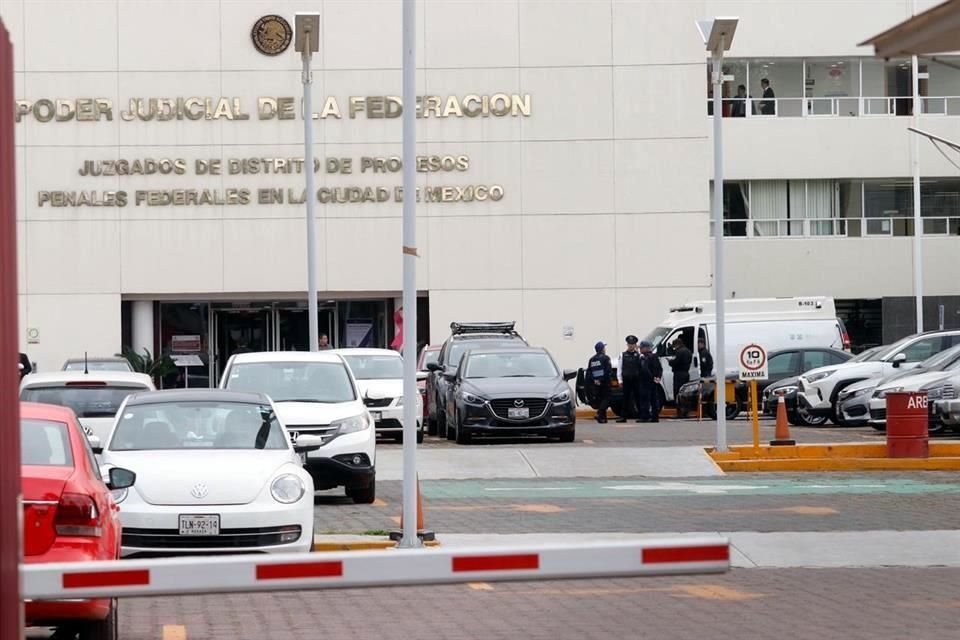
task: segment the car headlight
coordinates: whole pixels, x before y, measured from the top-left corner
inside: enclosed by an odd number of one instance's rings
[[[334,422],[330,425],[338,428],[338,433],[343,434],[363,431],[371,427],[371,422],[368,418],[367,413],[355,416]]]
[[[882,399],[886,397],[888,393],[893,393],[902,391],[904,387],[900,386],[901,387],[896,387],[876,390],[873,395],[874,398],[878,398]]]
[[[564,391],[558,394],[557,394],[551,398],[551,402],[557,404],[561,404],[565,403],[569,401],[571,397],[569,391]]]
[[[122,503],[127,497],[129,493],[129,489],[125,488],[123,489],[112,490],[111,493],[114,501],[118,504]]]
[[[949,386],[950,385],[943,384],[927,389],[928,399],[930,400],[934,400],[943,398],[944,394]]]
[[[798,391],[798,386],[791,385],[791,386],[780,387],[771,391],[772,394],[777,396],[784,395],[788,395],[794,393]]]
[[[402,407],[404,404],[404,398],[401,394],[401,396],[397,397],[395,406],[398,407]]]
[[[832,370],[834,371],[821,372],[806,376],[806,380],[811,383],[815,383],[824,379],[834,374],[836,370]]]
[[[291,504],[300,500],[303,496],[305,492],[305,486],[301,479],[295,475],[291,474],[285,474],[276,478],[271,485],[271,494],[276,501],[285,504]]]
[[[462,392],[462,397],[465,403],[476,405],[480,405],[484,404],[484,400],[478,396],[467,392]]]

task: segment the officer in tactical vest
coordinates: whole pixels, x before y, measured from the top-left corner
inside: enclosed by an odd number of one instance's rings
[[[638,411],[641,405],[640,393],[641,389],[640,377],[641,373],[641,356],[638,350],[638,339],[634,334],[626,337],[627,350],[622,353],[618,369],[618,376],[622,389],[622,398],[621,417],[616,421],[623,424],[630,418],[639,418]]]
[[[606,344],[600,341],[595,344],[595,355],[588,361],[587,381],[592,387],[597,409],[596,421],[601,424],[607,423],[607,409],[609,405],[610,388],[612,368],[610,358],[605,352]]]
[[[659,391],[663,371],[660,359],[652,350],[652,343],[645,341],[640,341],[641,365],[640,383],[641,381],[639,419],[644,422],[659,422],[660,406],[660,396]]]

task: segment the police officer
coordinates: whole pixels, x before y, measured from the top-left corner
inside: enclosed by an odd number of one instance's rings
[[[680,388],[690,380],[689,371],[692,365],[693,354],[680,337],[674,343],[674,357],[669,361],[673,374],[673,384],[674,400],[677,401]]]
[[[595,355],[588,361],[587,383],[592,385],[597,410],[596,421],[601,424],[607,423],[607,409],[609,405],[610,388],[612,369],[610,358],[605,352],[606,344],[599,340],[595,345]]]
[[[659,422],[660,404],[659,388],[663,372],[659,357],[652,350],[652,344],[647,341],[641,341],[639,346],[641,355],[640,392],[640,401],[639,416],[641,421]]]
[[[638,418],[637,410],[641,407],[640,396],[641,383],[640,379],[641,369],[640,365],[641,359],[638,349],[638,339],[634,334],[626,337],[627,349],[622,353],[618,369],[618,376],[622,389],[622,398],[621,417],[616,421],[623,424],[629,417]]]
[[[700,374],[701,378],[706,378],[711,376],[713,372],[714,363],[712,355],[706,346],[705,338],[701,336],[698,341],[698,351],[700,359]]]

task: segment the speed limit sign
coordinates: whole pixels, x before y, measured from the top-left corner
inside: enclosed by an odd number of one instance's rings
[[[764,380],[768,378],[768,367],[767,354],[764,347],[755,343],[751,343],[742,347],[739,353],[739,376],[740,380]]]

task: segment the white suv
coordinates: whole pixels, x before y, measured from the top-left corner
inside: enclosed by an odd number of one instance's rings
[[[933,409],[933,414],[940,423],[955,430],[960,429],[960,372],[948,378],[928,387],[928,398]]]
[[[392,437],[401,442],[403,441],[403,360],[401,354],[394,350],[370,348],[350,348],[335,351],[346,360],[357,382],[364,403],[375,420],[377,434]],[[416,394],[417,442],[423,443],[422,400],[418,390]]]
[[[929,357],[960,343],[960,330],[931,332],[909,336],[891,345],[880,352],[871,360],[845,363],[811,370],[800,376],[800,388],[798,392],[798,401],[811,415],[828,416],[838,425],[842,422],[837,410],[839,393],[849,385],[869,379],[885,377],[900,369],[914,368]]]
[[[221,389],[263,393],[271,397],[280,419],[295,440],[299,435],[320,436],[323,443],[319,449],[308,454],[304,466],[313,478],[316,490],[322,490],[344,485],[347,495],[357,503],[372,503],[375,499],[375,449],[376,437],[373,418],[364,404],[355,379],[346,363],[339,354],[327,352],[268,352],[235,354],[228,361],[219,385]]]

